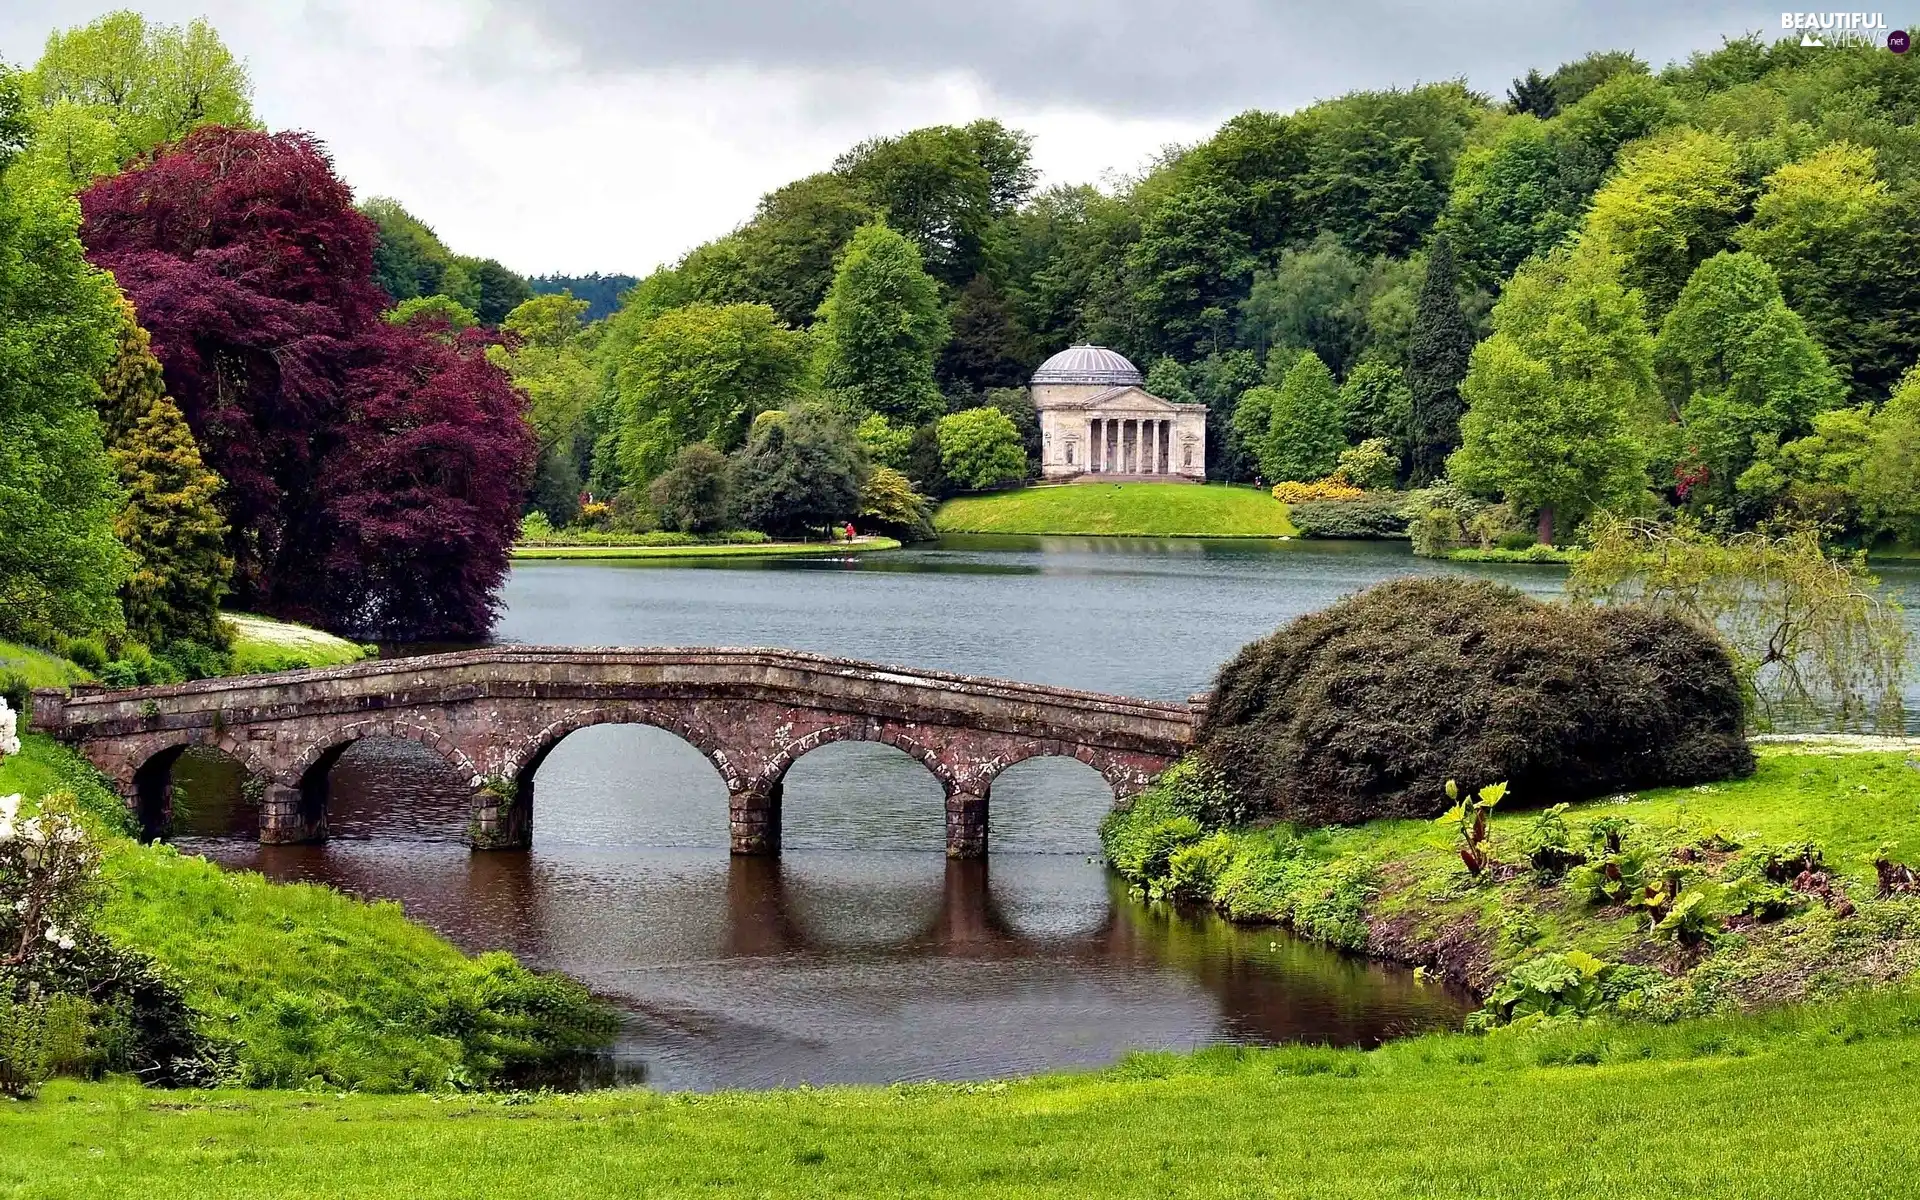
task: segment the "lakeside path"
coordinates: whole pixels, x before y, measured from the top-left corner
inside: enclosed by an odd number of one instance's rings
[[[562,545],[516,546],[511,554],[515,560],[620,559],[660,559],[726,557],[762,557],[788,555],[832,555],[890,550],[901,547],[899,540],[882,537],[861,537],[850,543],[772,542],[753,544],[715,544],[676,546]]]

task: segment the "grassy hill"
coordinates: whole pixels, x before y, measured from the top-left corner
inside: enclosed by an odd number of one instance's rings
[[[1027,488],[950,500],[934,514],[935,529],[943,533],[1040,534],[1163,537],[1277,537],[1298,535],[1285,506],[1260,489],[1168,483],[1081,484]]]

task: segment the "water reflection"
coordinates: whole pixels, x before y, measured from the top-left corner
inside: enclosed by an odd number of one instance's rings
[[[246,801],[221,793],[237,782],[220,759],[191,759],[175,772],[182,848],[283,879],[323,882],[358,895],[389,898],[468,949],[504,948],[582,979],[630,1013],[613,1056],[578,1067],[566,1083],[634,1082],[693,1089],[935,1078],[979,1078],[1106,1063],[1134,1048],[1191,1048],[1218,1040],[1371,1043],[1407,1031],[1456,1024],[1467,1000],[1396,971],[1296,942],[1274,931],[1234,929],[1212,916],[1140,905],[1090,857],[1098,818],[1110,802],[1104,783],[1078,763],[1036,759],[996,784],[992,859],[952,864],[942,856],[941,793],[921,765],[883,746],[843,742],[797,763],[787,791],[792,834],[780,859],[734,859],[725,852],[725,791],[700,755],[661,730],[618,726],[573,734],[541,768],[531,854],[470,854],[457,839],[464,817],[458,779],[415,743],[368,738],[344,755],[332,774],[334,841],[324,846],[262,847],[246,839]]]

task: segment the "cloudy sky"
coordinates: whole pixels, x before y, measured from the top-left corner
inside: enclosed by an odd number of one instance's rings
[[[1719,0],[1628,0],[1582,4],[1553,0],[1474,0],[1448,5],[1396,0],[1107,0],[636,0],[154,0],[136,6],[156,21],[208,17],[253,73],[257,111],[271,128],[305,128],[324,138],[359,195],[391,194],[435,227],[457,252],[491,255],[524,272],[646,271],[746,219],[762,191],[828,165],[837,152],[863,137],[990,114],[1036,135],[1035,156],[1048,182],[1096,182],[1137,168],[1162,145],[1200,138],[1227,116],[1251,106],[1286,110],[1345,90],[1460,77],[1497,96],[1514,75],[1601,48],[1630,48],[1657,65],[1751,29],[1777,34],[1779,11]],[[0,9],[0,57],[29,66],[52,28],[82,23],[117,5],[76,0],[8,0]]]

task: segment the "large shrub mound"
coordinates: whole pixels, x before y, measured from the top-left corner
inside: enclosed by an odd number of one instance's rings
[[[1201,755],[1247,803],[1276,817],[1319,824],[1434,815],[1445,808],[1444,785],[1450,778],[1469,788],[1505,779],[1514,802],[1538,804],[1656,786],[1686,784],[1750,774],[1755,763],[1743,736],[1743,696],[1730,661],[1714,634],[1692,623],[1635,606],[1573,608],[1537,602],[1506,586],[1455,579],[1407,579],[1382,584],[1308,616],[1245,648],[1222,669],[1200,736]]]

